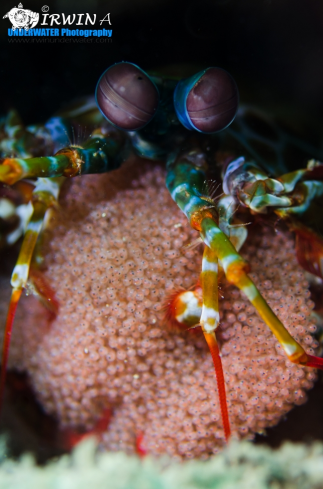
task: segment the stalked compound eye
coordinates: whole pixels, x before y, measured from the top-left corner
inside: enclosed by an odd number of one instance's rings
[[[174,104],[178,119],[187,129],[194,130],[205,133],[215,133],[224,129],[234,120],[238,107],[239,99],[239,95],[237,86],[230,74],[223,69],[215,67],[211,67],[187,79],[181,80],[176,87],[174,94]]]
[[[97,104],[104,117],[115,126],[123,130],[134,131],[142,128],[152,119],[157,109],[159,100],[159,94],[155,85],[146,73],[137,66],[131,63],[125,62],[114,64],[103,73],[98,82],[95,95]]]

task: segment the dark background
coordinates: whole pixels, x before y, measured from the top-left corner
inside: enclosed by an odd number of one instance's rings
[[[8,43],[7,29],[12,26],[9,20],[0,18],[0,113],[11,107],[18,109],[26,123],[39,122],[50,116],[65,103],[78,96],[93,93],[98,77],[112,63],[123,60],[135,62],[146,70],[172,65],[169,71],[174,71],[174,65],[185,64],[198,67],[220,66],[231,72],[238,82],[242,98],[266,105],[283,102],[309,114],[320,115],[323,109],[323,4],[321,0],[207,0],[178,1],[164,0],[40,0],[22,0],[23,7],[39,12],[44,4],[49,5],[49,13],[97,13],[97,19],[101,19],[110,11],[113,31],[112,44],[62,44]],[[19,4],[18,0],[1,0],[0,17]]]
[[[91,44],[9,43],[7,33],[12,23],[7,19],[1,19],[13,6],[18,6],[19,0],[2,0],[0,10],[0,115],[12,107],[17,108],[26,123],[42,122],[74,98],[93,93],[99,76],[109,65],[122,60],[134,62],[146,70],[162,70],[177,75],[183,65],[185,73],[209,66],[220,66],[228,70],[236,78],[241,94],[241,99],[265,106],[290,107],[294,113],[306,113],[312,120],[323,117],[323,4],[322,0],[199,0],[186,1],[156,0],[87,0],[70,1],[56,0],[22,0],[23,7],[39,12],[44,4],[49,5],[49,13],[96,13],[99,20],[110,11],[113,31],[112,44],[95,43]],[[283,439],[302,440],[323,439],[323,386],[321,381],[310,394],[310,401],[305,405],[295,409],[285,421],[269,431],[269,438],[258,437],[259,442],[265,441],[275,446]]]

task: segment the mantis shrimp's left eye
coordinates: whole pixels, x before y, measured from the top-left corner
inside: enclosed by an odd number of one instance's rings
[[[122,62],[114,65],[106,70],[99,79],[96,89],[96,101],[99,108],[104,117],[115,126],[123,130],[134,131],[142,128],[152,119],[156,111],[159,100],[159,96],[158,91],[154,83],[146,73],[134,64],[126,62]]]
[[[222,69],[213,67],[215,68],[209,68],[187,79],[180,81],[176,87],[174,94],[174,103],[176,112],[179,120],[187,129],[194,130],[204,133],[216,133],[226,128],[234,119],[238,108],[239,98],[238,89],[234,80],[229,73]]]

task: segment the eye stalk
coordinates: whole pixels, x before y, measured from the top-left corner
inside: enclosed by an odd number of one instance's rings
[[[159,94],[156,86],[146,73],[134,64],[126,62],[121,62],[110,67],[101,75],[96,88],[95,95],[97,104],[103,116],[111,123],[121,129],[129,131],[135,131],[142,128],[151,121],[154,116],[158,106],[159,100]]]
[[[203,133],[216,133],[228,127],[234,119],[238,108],[239,98],[239,94],[237,86],[231,75],[223,69],[215,67],[211,67],[198,73],[187,79],[182,80],[178,83],[174,92],[174,104],[177,116],[180,122],[189,130],[196,130]]]

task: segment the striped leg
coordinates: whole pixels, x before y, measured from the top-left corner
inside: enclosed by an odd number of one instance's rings
[[[210,247],[205,246],[202,263],[201,283],[203,294],[203,301],[202,312],[200,322],[203,332],[208,333],[215,331],[219,324],[218,288],[218,257]]]
[[[244,292],[257,311],[260,316],[268,326],[281,344],[286,354],[291,361],[298,364],[323,369],[323,359],[306,353],[304,349],[294,340],[268,305],[248,275],[248,265],[237,252],[227,236],[218,226],[218,217],[215,205],[207,196],[203,195],[205,176],[203,169],[192,164],[192,152],[187,157],[183,157],[177,161],[169,163],[166,183],[172,197],[185,214],[193,228],[199,231],[205,244],[211,248],[221,262],[228,281]]]
[[[8,359],[12,328],[16,310],[22,291],[26,286],[29,274],[31,261],[39,234],[42,228],[46,213],[49,208],[56,204],[60,188],[64,180],[64,177],[53,179],[39,179],[32,195],[32,199],[33,213],[27,227],[22,245],[15,268],[14,268],[11,280],[11,284],[13,288],[6,322],[3,345],[0,384],[0,410],[2,405],[6,375],[6,371]]]
[[[201,235],[205,243],[212,248],[220,260],[224,270],[227,280],[241,289],[254,306],[260,316],[268,326],[281,344],[288,357],[292,362],[307,365],[308,357],[304,350],[292,337],[268,305],[247,273],[248,269],[248,265],[237,252],[227,237],[210,218],[204,218],[201,223]]]
[[[15,158],[2,158],[0,161],[0,181],[5,183],[11,185],[24,178],[43,177],[72,177],[85,174],[107,172],[119,167],[126,157],[123,151],[125,148],[125,137],[121,132],[114,131],[109,135],[103,136],[98,129],[84,144],[83,147],[71,146],[61,149],[53,157]]]
[[[203,304],[200,322],[203,332],[211,353],[215,369],[222,419],[226,441],[230,438],[231,432],[227,407],[225,384],[221,359],[219,349],[216,338],[215,331],[219,324],[218,289],[218,259],[216,253],[209,247],[205,246],[203,257],[202,266],[201,281],[203,293]]]

